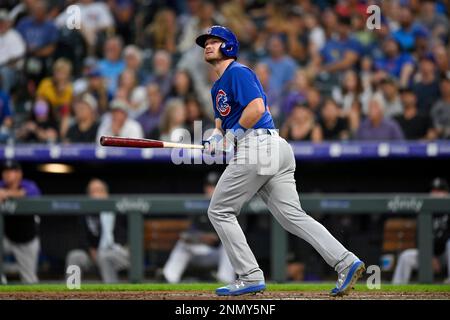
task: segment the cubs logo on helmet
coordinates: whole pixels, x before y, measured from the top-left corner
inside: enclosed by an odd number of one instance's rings
[[[231,109],[231,106],[228,104],[227,95],[222,89],[220,89],[217,94],[216,97],[216,107],[219,112],[221,116],[226,116],[230,113]]]

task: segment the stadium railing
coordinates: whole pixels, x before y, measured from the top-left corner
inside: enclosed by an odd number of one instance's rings
[[[138,283],[143,281],[144,270],[143,255],[143,216],[197,215],[206,213],[210,201],[201,195],[172,195],[115,195],[106,200],[95,200],[82,196],[47,196],[31,199],[7,200],[0,204],[0,239],[3,239],[3,216],[8,215],[46,214],[44,215],[85,214],[92,214],[92,212],[109,211],[128,215],[128,233],[131,258],[131,267],[129,273],[129,282]],[[450,197],[438,198],[425,194],[394,194],[388,195],[370,194],[301,194],[301,200],[302,206],[306,212],[313,213],[346,214],[416,214],[418,219],[419,277],[419,283],[432,283],[433,279],[432,264],[433,241],[432,226],[432,214],[450,213]],[[287,232],[272,218],[271,233],[271,259],[272,277],[274,281],[283,282],[286,278]],[[268,214],[268,210],[260,198],[254,197],[242,210],[242,214]],[[0,275],[2,272],[2,241],[0,241]]]
[[[190,163],[181,161],[191,161],[190,164],[201,158],[202,154],[201,150],[157,149],[119,148],[103,147],[99,145],[91,144],[9,144],[0,146],[0,160],[13,158],[19,161],[42,161],[124,161],[169,162],[175,158],[180,163]],[[290,142],[297,160],[308,160],[313,161],[322,160],[327,161],[375,159],[388,158],[450,158],[450,140],[441,140],[431,142],[405,141],[375,142],[363,142],[359,141],[314,143],[306,142]]]

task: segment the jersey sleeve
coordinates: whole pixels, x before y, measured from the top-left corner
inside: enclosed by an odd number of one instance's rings
[[[257,98],[264,98],[258,86],[256,77],[250,70],[243,68],[235,68],[233,72],[231,79],[231,84],[233,95],[234,101],[243,107],[245,107],[253,100]]]
[[[27,197],[37,197],[41,195],[41,192],[39,188],[34,182],[30,181],[24,181],[24,184],[26,184],[26,189],[25,187]]]
[[[214,116],[215,119],[220,118],[219,113],[216,106],[216,102],[214,94],[214,90],[212,88],[211,92],[212,104],[213,104]]]

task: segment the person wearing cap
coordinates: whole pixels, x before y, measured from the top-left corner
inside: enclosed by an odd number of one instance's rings
[[[433,218],[433,256],[432,263],[434,272],[439,273],[443,272],[443,266],[447,265],[447,277],[443,282],[450,284],[450,214],[445,214],[441,215],[434,215]],[[420,251],[416,248],[411,249],[407,249],[400,253],[393,276],[392,283],[395,284],[405,284],[409,283],[412,273],[412,271],[417,269],[419,263],[418,256]],[[448,182],[444,178],[438,177],[432,180],[430,191],[430,195],[434,197],[448,197],[450,191]]]
[[[98,105],[97,111],[100,116],[105,114],[109,109],[109,102],[113,99],[113,95],[107,91],[106,79],[102,75],[99,69],[95,68],[91,70],[86,74],[87,80],[87,89],[84,93],[89,93],[96,98]]]
[[[218,281],[227,282],[233,282],[236,276],[230,261],[219,239],[206,215],[200,215],[194,217],[188,230],[182,233],[170,255],[162,271],[165,280],[170,283],[176,283],[180,282],[185,271],[190,264],[193,265],[207,267],[217,266],[217,272],[216,277]],[[204,183],[204,193],[209,199],[213,195],[219,176],[216,172],[210,172],[207,176]]]
[[[80,77],[74,80],[73,85],[73,90],[74,96],[78,96],[85,92],[88,88],[88,84],[89,74],[93,72],[93,70],[97,70],[97,60],[95,57],[89,56],[83,60],[83,64]]]
[[[25,53],[25,44],[20,34],[11,27],[11,20],[7,11],[2,9],[0,12],[0,89],[8,94],[18,80],[16,74],[21,66],[22,60]]]
[[[67,142],[78,143],[94,143],[99,125],[97,118],[97,109],[98,105],[96,100],[90,93],[85,93],[76,101],[74,105],[75,119],[76,122],[70,127],[64,140]]]
[[[56,142],[59,138],[59,125],[54,117],[49,104],[45,99],[38,98],[34,103],[29,118],[16,130],[16,139],[22,142],[42,142],[40,143]]]
[[[144,137],[142,128],[140,124],[135,120],[128,117],[128,111],[129,107],[127,103],[122,100],[116,99],[111,102],[110,109],[111,110],[109,115],[105,116],[98,129],[96,141],[99,142],[101,136],[116,136],[134,138],[142,138]]]
[[[40,243],[38,233],[38,217],[31,215],[20,216],[14,215],[4,215],[4,235],[3,243],[4,253],[12,253],[17,263],[19,273],[23,283],[32,284],[38,282],[37,270],[38,264],[38,256],[40,248]],[[11,160],[7,160],[3,167],[2,176],[2,181],[0,181],[0,203],[11,199],[17,199],[27,197],[36,197],[41,195],[41,191],[34,181],[23,179],[23,174],[21,166],[17,161]]]

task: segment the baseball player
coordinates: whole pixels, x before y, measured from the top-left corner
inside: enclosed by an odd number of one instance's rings
[[[204,49],[204,60],[212,65],[219,78],[214,84],[211,91],[215,117],[215,128],[213,133],[204,143],[205,151],[211,153],[218,151],[235,151],[234,155],[220,178],[212,197],[208,211],[208,216],[222,243],[233,267],[238,276],[236,282],[217,289],[215,294],[223,296],[239,295],[264,291],[266,287],[264,275],[247,243],[245,236],[237,220],[237,216],[245,202],[257,194],[262,198],[275,218],[285,229],[310,243],[338,274],[338,280],[330,295],[335,296],[346,295],[365,270],[364,263],[340,243],[319,223],[303,211],[299,200],[294,177],[296,163],[292,149],[285,139],[279,137],[267,105],[266,96],[258,79],[252,70],[236,61],[239,48],[237,37],[228,29],[221,26],[212,26],[207,32],[196,38],[196,43]]]

